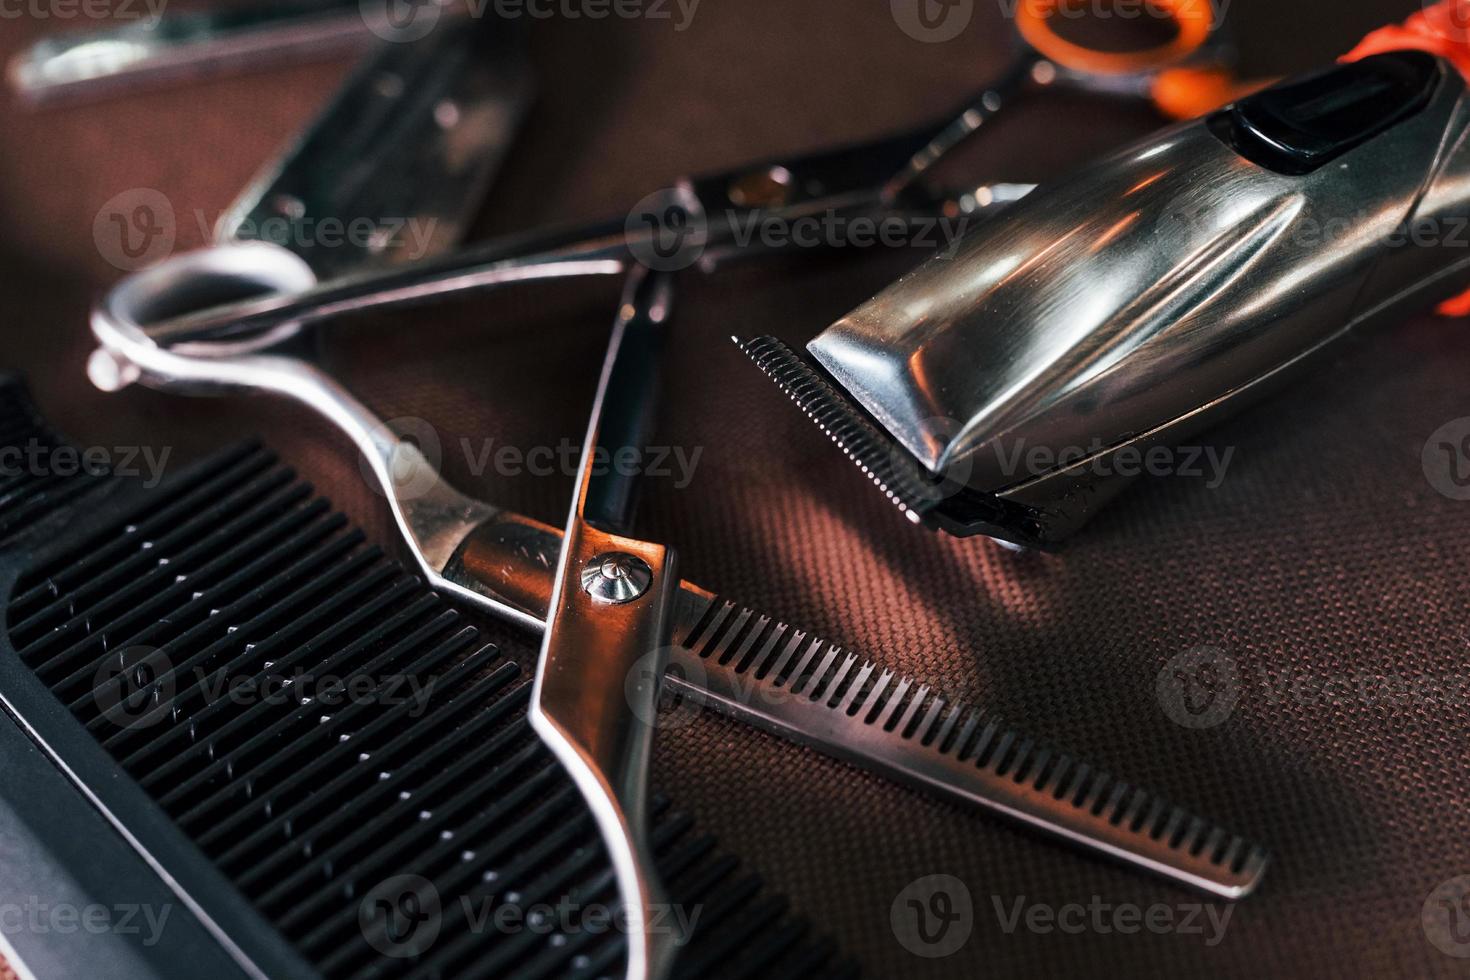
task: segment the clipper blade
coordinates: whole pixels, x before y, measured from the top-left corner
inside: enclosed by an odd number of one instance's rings
[[[739,348],[832,440],[910,521],[958,536],[985,535],[1024,546],[1039,547],[1048,545],[1039,516],[1028,508],[976,490],[926,468],[838,389],[826,374],[779,339],[768,335],[745,340],[732,338]]]

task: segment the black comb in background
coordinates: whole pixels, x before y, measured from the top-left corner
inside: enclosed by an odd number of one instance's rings
[[[77,459],[77,466],[58,466],[50,454],[65,444],[39,417],[22,384],[13,376],[0,373],[0,544],[46,517],[87,491],[96,488],[101,473],[88,473]]]
[[[173,475],[151,490],[111,477],[20,481],[0,501],[0,603],[7,627],[0,641],[0,696],[16,718],[174,888],[248,973],[267,976],[612,977],[623,971],[623,937],[602,920],[616,902],[614,880],[589,814],[568,778],[535,738],[525,716],[530,681],[420,581],[384,557],[267,451],[243,445]],[[848,977],[857,971],[691,822],[661,800],[654,833],[672,904],[697,919],[675,969],[679,977]],[[50,438],[14,381],[0,388],[0,418],[8,439]],[[219,687],[245,677],[265,687]]]

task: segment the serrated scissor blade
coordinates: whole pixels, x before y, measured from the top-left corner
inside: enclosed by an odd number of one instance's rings
[[[762,613],[717,596],[685,580],[674,601],[672,639],[664,685],[694,702],[850,763],[968,807],[981,807],[1090,850],[1227,899],[1243,898],[1256,887],[1267,865],[1267,851],[1248,840],[1085,762],[1026,737],[983,709],[946,699],[927,686]],[[446,567],[442,586],[474,602],[489,594],[528,611],[519,623],[543,622],[550,591],[550,570],[561,548],[560,531],[504,512],[470,532]]]
[[[979,708],[947,700],[928,687],[749,608],[683,584],[666,683],[697,702],[866,769],[965,805],[980,806],[1081,846],[1230,900],[1246,896],[1256,887],[1268,862],[1266,851],[1242,837],[1071,756],[1045,747]]]

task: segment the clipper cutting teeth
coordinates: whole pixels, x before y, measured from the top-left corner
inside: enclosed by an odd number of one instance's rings
[[[859,468],[905,516],[916,523],[922,522],[925,512],[932,507],[938,481],[926,474],[874,426],[855,412],[835,389],[785,343],[773,337],[763,336],[744,341],[732,338],[739,347]]]
[[[930,473],[852,404],[822,373],[780,340],[768,335],[746,340],[732,338],[739,348],[832,440],[910,521],[960,536],[981,534],[1028,546],[1047,545],[1039,517],[1029,509]]]

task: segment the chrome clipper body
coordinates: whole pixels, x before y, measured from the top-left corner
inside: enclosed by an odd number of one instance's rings
[[[1137,473],[1151,448],[1173,447],[1287,379],[1314,352],[1352,328],[1401,315],[1460,293],[1470,278],[1470,147],[1465,146],[1470,107],[1465,81],[1450,63],[1422,51],[1394,51],[1284,82],[1193,122],[1173,126],[1060,183],[1036,191],[824,330],[807,346],[815,367],[771,337],[741,343],[746,352],[820,424],[911,519],[959,535],[982,534],[1042,547],[1072,533]]]

